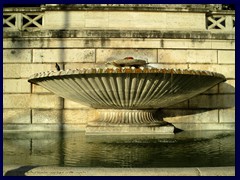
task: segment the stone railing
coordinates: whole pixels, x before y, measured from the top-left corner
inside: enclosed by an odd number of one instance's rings
[[[33,31],[57,29],[62,29],[67,27],[74,30],[95,27],[93,28],[108,29],[119,29],[119,25],[114,22],[114,18],[107,16],[104,12],[109,11],[114,15],[112,12],[118,10],[121,15],[121,11],[117,9],[94,9],[93,14],[86,12],[92,10],[81,7],[83,9],[73,10],[69,9],[63,12],[63,9],[56,9],[52,10],[49,6],[44,6],[40,8],[33,7],[31,8],[3,8],[3,25],[4,31]],[[235,31],[235,10],[224,10],[212,11],[208,9],[204,11],[199,7],[199,11],[196,10],[192,11],[185,9],[181,11],[179,18],[177,14],[177,9],[166,12],[167,10],[155,9],[155,13],[158,12],[157,17],[152,16],[153,10],[151,9],[145,12],[139,11],[139,13],[132,14],[130,11],[135,11],[128,6],[129,12],[131,13],[122,12],[125,18],[126,19],[121,19],[122,26],[126,25],[127,26],[122,28],[136,28],[166,30],[183,29],[197,30],[224,31]],[[163,19],[167,13],[170,18],[165,19],[167,24],[163,25]],[[153,20],[146,23],[145,19],[149,18],[153,18]],[[189,18],[186,18],[185,13],[189,13]],[[98,10],[103,12],[101,16],[99,15]],[[94,23],[94,21],[100,21],[104,23]],[[199,20],[193,23],[194,18]],[[73,8],[81,8],[79,6]],[[56,6],[59,8],[62,6]],[[94,14],[96,11],[96,17]],[[76,18],[79,16],[80,19]]]
[[[3,16],[3,24],[4,32],[6,29],[6,31],[10,30],[11,31],[22,31],[27,30],[29,31],[34,30],[38,30],[42,29],[43,25],[43,21],[44,13],[32,12],[28,12],[18,13],[16,12],[12,13],[8,12],[10,13],[4,13]]]
[[[214,13],[208,14],[206,20],[207,18],[207,29],[210,30],[219,30],[234,31],[235,29],[235,14],[231,13],[221,13],[217,12],[219,13]]]

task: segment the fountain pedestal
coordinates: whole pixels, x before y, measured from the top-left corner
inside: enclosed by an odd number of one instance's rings
[[[121,109],[98,109],[99,115],[96,120],[89,122],[86,128],[86,134],[90,135],[99,134],[114,134],[136,134],[173,134],[174,132],[174,126],[164,121],[156,114],[156,110],[141,110]]]

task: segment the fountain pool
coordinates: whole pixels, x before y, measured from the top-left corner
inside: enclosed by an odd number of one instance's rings
[[[231,131],[220,132],[222,131],[194,131],[190,132],[184,131],[179,133],[167,135],[121,136],[110,136],[106,135],[100,136],[87,136],[82,132],[10,132],[4,133],[3,150],[3,162],[4,166],[13,164],[23,166],[31,165],[36,166],[51,166],[74,167],[92,167],[131,168],[176,167],[216,167],[235,166],[235,133]]]

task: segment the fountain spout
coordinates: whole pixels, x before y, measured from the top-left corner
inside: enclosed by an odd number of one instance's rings
[[[114,65],[116,67],[133,67],[138,68],[142,66],[146,66],[148,63],[144,60],[139,59],[135,59],[132,57],[125,57],[124,59],[120,59],[107,62],[106,64]]]

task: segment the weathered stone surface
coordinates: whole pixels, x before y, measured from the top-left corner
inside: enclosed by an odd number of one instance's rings
[[[228,81],[219,84],[219,93],[235,93],[235,80],[226,80]]]
[[[101,45],[99,47],[116,48],[161,48],[161,46],[160,39],[154,39],[136,38],[125,38],[117,39],[119,38],[111,39],[110,38],[105,40],[103,39],[101,39]],[[90,42],[91,44],[91,41]]]
[[[166,121],[172,123],[211,123],[218,123],[218,110],[197,110],[185,109],[178,110],[180,109],[173,110],[165,109],[164,111],[163,109],[164,119]]]
[[[202,13],[196,13],[192,14],[186,13],[167,13],[166,16],[166,22],[165,20],[166,25],[166,29],[187,29],[198,30],[202,30],[206,28],[204,26],[205,18]]]
[[[3,112],[3,123],[6,124],[10,124],[8,123],[12,124],[13,122],[13,124],[26,123],[31,123],[31,113],[30,109],[13,109],[15,110],[9,109],[4,109]]]
[[[51,71],[55,71],[55,63],[51,64],[3,64],[3,77],[6,78],[28,78],[33,74],[39,72]]]
[[[23,172],[25,176],[235,176],[235,166],[227,167],[204,167],[176,168],[101,168],[79,167],[56,167],[52,166],[52,167],[47,166],[38,167],[34,167],[30,170],[28,169],[20,168],[20,166],[14,165],[3,166],[3,175],[6,175],[7,172],[12,172],[14,171],[13,175],[23,174]]]
[[[186,100],[184,101],[179,103],[166,107],[166,109],[173,109],[184,108],[188,108],[188,100]]]
[[[32,59],[32,50],[30,49],[4,49],[3,52],[3,62],[6,63],[31,63]]]
[[[95,110],[90,110],[84,109],[86,110],[82,110],[76,109],[78,110],[64,110],[63,113],[64,123],[73,124],[73,123],[78,124],[82,123],[84,124],[95,119],[96,113],[95,115]]]
[[[161,42],[162,48],[169,48],[186,49],[190,48],[193,49],[211,49],[212,45],[212,41],[208,39],[162,39]]]
[[[217,63],[217,51],[215,50],[165,50],[159,49],[158,52],[158,62],[161,63]]]
[[[37,108],[50,109],[48,108],[53,109],[62,109],[63,107],[63,98],[59,97],[55,95],[39,94],[32,94],[31,97],[30,101],[31,103],[31,108]]]
[[[34,49],[33,52],[33,62],[95,62],[95,51],[92,49]]]
[[[44,28],[45,29],[77,29],[82,28],[85,26],[85,22],[84,19],[85,13],[80,11],[55,11],[54,13],[51,11],[46,11],[45,14],[45,19],[48,21],[45,21]]]
[[[221,64],[235,64],[235,51],[223,51],[219,50],[218,53],[218,63]]]
[[[50,109],[48,108],[57,109],[62,109],[63,105],[62,98],[55,96],[57,95],[38,94],[4,94],[3,97],[3,107],[6,108],[37,108]]]
[[[63,124],[86,124],[87,122],[92,120],[95,119],[95,110],[86,110],[88,109],[82,110],[77,109],[75,110],[67,110],[41,109],[33,109],[32,112],[32,123],[39,123],[46,124],[50,123]]]
[[[64,99],[64,108],[67,109],[91,109],[89,106],[81,104],[82,103],[78,103],[67,99]]]
[[[108,27],[111,28],[121,28],[125,29],[131,27],[131,29],[137,28],[140,29],[150,29],[148,28],[155,29],[195,29],[199,30],[204,29],[203,25],[205,20],[203,16],[203,14],[199,13],[192,14],[192,17],[187,14],[183,13],[179,13],[151,12],[147,13],[143,12],[128,12],[124,13],[118,12],[109,12],[109,16]]]
[[[118,59],[122,59],[126,57],[132,57],[136,59],[142,59],[152,63],[157,62],[157,50],[141,49],[97,49],[96,53],[97,53],[96,61],[97,63],[110,61]]]
[[[189,108],[228,108],[235,107],[235,95],[233,94],[214,94],[212,95],[199,95],[190,99],[189,102]]]
[[[116,30],[111,29],[105,30],[107,29],[82,29],[72,30],[62,29],[60,30],[46,30],[29,32],[27,31],[11,31],[3,32],[4,39],[3,48],[12,48],[29,47],[28,43],[29,44],[34,45],[37,39],[35,38],[43,38],[45,39],[38,43],[43,47],[47,44],[51,44],[50,40],[60,39],[64,41],[64,37],[68,39],[73,38],[79,41],[77,38],[137,38],[150,39],[154,38],[175,39],[183,39],[187,42],[191,39],[190,41],[203,42],[208,39],[212,39],[212,43],[215,43],[216,39],[217,44],[213,45],[214,49],[219,49],[215,47],[219,47],[221,49],[230,49],[235,48],[234,44],[235,40],[235,32],[213,32],[204,30],[200,31],[183,30],[185,31],[178,30],[172,31],[174,30],[143,30],[139,29],[135,30],[129,29]],[[33,44],[28,42],[30,37]],[[5,41],[9,41],[13,44],[9,44]],[[227,47],[223,46],[224,42]],[[220,42],[217,40],[221,40]],[[48,42],[45,44],[44,42]],[[230,45],[230,47],[227,46]]]
[[[30,93],[31,91],[31,84],[27,82],[27,79],[4,79],[3,82],[3,92],[6,93]]]
[[[70,69],[76,69],[87,68],[85,69],[90,68],[95,68],[100,66],[105,67],[105,64],[103,63],[99,64],[98,62],[98,64],[92,63],[75,63],[67,62],[66,64],[65,62],[64,68],[65,66],[65,70]]]
[[[198,70],[204,70],[216,72],[223,74],[226,78],[235,78],[235,65],[224,65],[208,64],[189,64],[189,69]]]
[[[30,108],[30,100],[31,95],[29,94],[3,94],[3,108],[20,108],[25,109]]]
[[[120,29],[167,29],[182,29],[201,30],[205,29],[205,13],[191,13],[157,12],[136,12],[124,11],[126,12],[118,11],[94,11],[90,12],[86,11],[45,11],[45,19],[47,19],[44,25],[44,29],[68,29],[91,28]]]
[[[230,39],[231,40],[219,40],[211,39],[211,37],[205,38],[207,37],[199,38],[195,37],[190,39],[185,39],[186,37],[182,39],[173,39],[175,38],[169,39],[162,39],[161,42],[161,47],[164,48],[170,48],[183,49],[210,50],[210,49],[215,50],[220,49],[225,49],[234,50],[235,48],[235,41]]]
[[[6,131],[34,131],[32,132],[41,131],[51,131],[49,132],[56,131],[85,131],[86,124],[68,124],[52,123],[48,124],[44,123],[26,124],[15,124],[10,123],[12,124],[5,124],[3,125],[3,129]]]
[[[109,21],[108,16],[109,18],[109,12],[107,11],[103,12],[105,11],[86,11],[84,14],[85,27],[88,28],[103,28],[107,26],[108,26]]]
[[[219,112],[219,122],[222,123],[235,123],[235,108],[231,108],[229,109],[220,109]]]
[[[168,12],[168,11],[175,12],[208,12],[209,10],[214,11],[219,10],[223,10],[224,5],[220,4],[45,4],[41,6],[43,11],[44,10],[51,11],[70,10],[77,11],[75,10],[82,11],[112,11],[144,11],[149,12],[147,11],[153,12],[157,11]],[[40,11],[38,7],[36,7],[32,9],[36,11]],[[5,8],[5,11],[11,10],[13,8]],[[24,9],[24,7],[22,7],[18,9]],[[231,12],[234,10],[230,11]]]
[[[197,169],[200,171],[200,176],[235,176],[235,168],[229,167],[201,167]]]
[[[172,36],[178,36],[171,39],[164,38],[164,33],[155,31],[146,31],[142,32],[137,30],[130,32],[119,31],[119,33],[115,32],[107,31],[96,33],[97,35],[89,33],[89,37],[80,37],[83,36],[88,36],[86,35],[79,35],[80,31],[76,34],[77,38],[72,38],[70,34],[68,38],[38,38],[14,38],[14,40],[10,38],[4,39],[4,48],[20,49],[21,48],[104,48],[165,48],[188,49],[208,50],[213,49],[213,50],[222,49],[234,50],[235,44],[233,40],[212,40],[210,36],[209,39],[201,39],[197,38],[191,39],[178,39],[185,35],[178,32],[172,33]],[[29,51],[31,50],[17,50],[21,52]],[[120,38],[116,35],[124,36]],[[30,59],[23,60],[29,62]],[[5,50],[10,52],[13,50]],[[18,58],[16,62],[20,61]],[[65,36],[67,36],[67,30]],[[191,36],[195,36],[192,33]],[[10,62],[15,62],[14,60]]]
[[[188,69],[188,65],[186,64],[176,64],[164,63],[158,62],[160,63],[150,63],[149,66],[156,68],[165,68],[180,69]],[[158,61],[160,61],[159,59]]]
[[[175,127],[185,131],[192,130],[206,130],[204,131],[211,130],[219,130],[234,131],[235,129],[235,123],[182,123],[174,122],[173,124]]]
[[[54,123],[59,124],[64,123],[63,114],[61,110],[52,110],[54,109],[48,110],[44,109],[44,110],[37,109],[33,109],[32,112],[32,122],[33,124],[37,123],[41,123],[45,124]]]
[[[44,88],[38,85],[34,84],[32,84],[32,93],[51,93],[51,94],[53,93]]]
[[[107,126],[95,126],[87,125],[85,131],[86,131],[86,135],[118,135],[122,134],[127,135],[141,135],[156,134],[154,135],[161,134],[173,134],[174,132],[174,126],[170,125],[164,126],[127,126],[123,125],[119,126],[111,126],[111,124]]]
[[[234,50],[235,48],[235,40],[228,40],[230,41],[222,40],[212,40],[212,49],[225,49]]]

